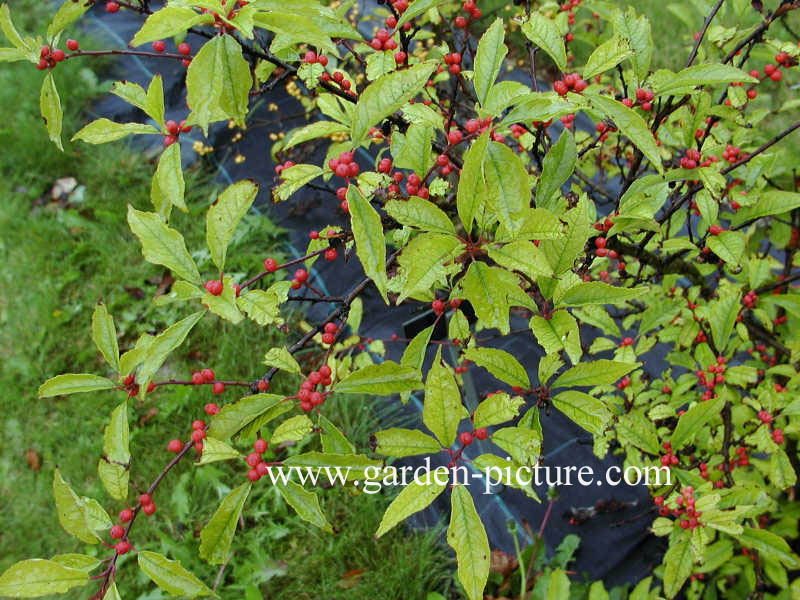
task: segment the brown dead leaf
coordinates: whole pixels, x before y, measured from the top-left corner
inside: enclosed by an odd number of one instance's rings
[[[347,572],[343,574],[340,580],[337,584],[338,587],[345,589],[351,588],[358,584],[361,576],[365,571],[362,569],[356,569]]]
[[[490,560],[490,572],[499,573],[506,577],[518,567],[518,560],[513,556],[500,550],[495,549],[491,551]]]
[[[39,454],[31,448],[28,448],[25,453],[25,458],[28,465],[31,470],[35,471],[39,471],[41,466]]]
[[[138,423],[139,427],[144,425],[155,417],[158,413],[158,409],[155,407],[150,407],[146,412],[146,413],[139,418]]]

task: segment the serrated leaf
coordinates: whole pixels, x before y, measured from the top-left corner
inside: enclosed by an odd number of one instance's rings
[[[455,233],[455,227],[443,210],[430,201],[412,195],[407,201],[392,200],[386,203],[385,209],[388,214],[400,224],[428,231],[450,234]]]
[[[633,53],[630,58],[637,81],[642,82],[646,77],[649,71],[653,50],[653,43],[650,22],[645,16],[637,16],[634,8],[630,6],[624,14],[622,10],[617,11],[614,16],[614,30],[616,35],[627,40]]]
[[[288,479],[286,482],[276,481],[275,486],[279,491],[284,500],[294,509],[300,518],[329,533],[333,533],[333,529],[321,509],[317,495],[304,489],[303,486]]]
[[[422,388],[421,376],[418,369],[390,361],[386,361],[381,363],[365,366],[351,373],[335,384],[333,390],[340,393],[385,395],[416,390]]]
[[[374,451],[379,454],[398,458],[423,454],[431,454],[441,451],[441,444],[430,436],[418,430],[398,428],[391,428],[386,430],[379,431],[374,434]]]
[[[114,382],[106,378],[90,374],[62,374],[46,380],[39,388],[38,393],[39,398],[44,398],[75,393],[90,392],[111,389],[115,386]]]
[[[472,306],[478,318],[486,328],[496,327],[502,333],[506,335],[509,331],[509,323],[508,319],[509,307],[506,291],[498,285],[496,269],[488,266],[481,262],[472,262],[468,268],[466,276],[462,279],[462,289],[466,298]]]
[[[567,290],[558,300],[557,305],[562,306],[575,306],[619,304],[646,294],[650,288],[645,287],[631,288],[610,285],[603,282],[595,281],[591,282],[581,282]]]
[[[174,37],[199,24],[211,22],[214,18],[209,14],[200,14],[188,7],[170,6],[164,6],[149,15],[146,20],[130,42],[130,46],[135,47],[158,40]]]
[[[208,436],[203,440],[202,452],[198,464],[202,465],[214,462],[233,459],[242,457],[236,449],[224,442],[212,437]]]
[[[144,134],[159,134],[159,131],[150,125],[135,123],[117,123],[106,118],[101,118],[91,122],[85,126],[72,137],[72,141],[83,141],[92,144],[103,144],[121,139],[129,135]]]
[[[664,592],[668,599],[676,596],[686,580],[693,571],[694,563],[693,553],[689,542],[688,535],[679,535],[671,541],[663,560],[664,568],[663,582],[664,584]]]
[[[484,32],[478,43],[474,59],[473,74],[473,83],[479,103],[485,105],[490,90],[496,79],[503,61],[508,51],[504,42],[504,23],[502,18],[497,18]]]
[[[449,447],[455,439],[459,423],[464,416],[464,409],[461,403],[461,395],[452,371],[441,363],[441,348],[440,348],[426,377],[422,418],[423,422],[444,447]]]
[[[196,265],[187,251],[183,236],[177,231],[168,227],[158,214],[139,211],[128,205],[127,219],[129,226],[142,245],[142,253],[145,259],[150,263],[167,267],[180,277],[196,284],[201,283],[200,275]]]
[[[52,560],[38,559],[31,559],[18,562],[12,565],[0,575],[0,595],[18,598],[36,597],[54,594],[62,594],[75,587],[86,585],[89,581],[88,573],[82,570],[71,568]]]
[[[449,482],[445,479],[443,484],[437,482],[435,477],[431,473],[427,473],[424,480],[416,478],[397,495],[387,508],[376,532],[374,537],[379,538],[410,516],[428,507],[444,490]]]
[[[484,589],[489,575],[489,557],[490,551],[488,539],[483,525],[475,509],[474,503],[468,490],[462,485],[454,485],[451,497],[451,517],[447,532],[447,543],[455,550],[458,566],[457,575],[465,594],[469,600],[482,600]]]
[[[274,197],[279,201],[285,201],[303,186],[324,173],[323,169],[315,165],[307,164],[298,164],[283,170],[281,174],[282,183],[273,190]]]
[[[749,221],[768,216],[783,214],[800,207],[800,193],[775,190],[762,192],[758,197],[758,200],[751,206],[742,207],[735,212],[731,219],[731,227],[736,227]]]
[[[63,115],[59,95],[54,81],[52,72],[48,72],[43,81],[40,94],[40,111],[48,133],[49,138],[63,153],[63,148],[61,137]]]
[[[498,229],[495,236],[495,242],[502,243],[507,243],[519,240],[550,240],[559,238],[562,234],[563,227],[559,219],[553,213],[541,208],[530,208],[523,211],[520,228],[513,234],[504,230],[502,224]]]
[[[282,149],[287,150],[301,143],[311,140],[347,132],[350,128],[334,121],[318,121],[309,124],[299,129],[295,130],[289,135],[288,135]]]
[[[706,241],[706,245],[718,256],[730,266],[739,270],[746,244],[744,236],[740,231],[724,231],[716,236],[709,236]]]
[[[525,400],[519,396],[512,397],[506,393],[494,393],[489,395],[486,399],[479,403],[474,412],[473,419],[473,423],[476,428],[487,427],[503,423],[512,420],[518,416],[520,408],[525,405]]]
[[[528,20],[523,23],[521,28],[524,35],[534,44],[548,54],[555,63],[559,70],[564,71],[567,67],[566,63],[567,61],[564,39],[554,21],[534,11]]]
[[[124,466],[115,463],[111,463],[102,458],[98,461],[98,475],[104,488],[111,497],[117,500],[122,500],[126,499],[128,492],[130,473]]]
[[[268,290],[258,290],[254,289],[246,292],[236,299],[239,309],[255,322],[262,326],[270,325],[274,323],[280,324],[282,321],[279,310],[280,300],[276,294]]]
[[[522,465],[534,465],[538,459],[541,450],[542,436],[540,431],[526,427],[519,426],[517,427],[507,427],[499,429],[492,433],[491,438],[493,443],[505,451],[518,463]]]
[[[169,354],[183,343],[186,337],[199,320],[204,316],[205,311],[198,311],[171,326],[154,338],[152,342],[145,351],[143,359],[138,371],[138,377],[140,385],[146,388],[152,377],[163,364]]]
[[[149,551],[138,551],[138,564],[141,570],[162,590],[173,596],[183,596],[191,598],[202,596],[211,596],[215,593],[193,574],[184,568],[179,561],[169,559],[161,554]]]
[[[265,356],[263,363],[268,366],[277,368],[292,373],[302,374],[302,369],[293,356],[284,347],[276,347],[270,349]]]
[[[682,70],[654,87],[653,91],[656,96],[664,95],[681,89],[707,85],[712,86],[734,82],[751,83],[758,83],[758,79],[752,77],[747,73],[732,66],[718,63],[706,63],[692,66]]]
[[[127,401],[124,401],[112,411],[109,422],[104,431],[103,444],[103,450],[104,458],[123,471],[112,480],[117,483],[111,486],[105,485],[110,495],[116,499],[124,499],[127,495],[127,487],[128,471],[123,467],[129,464],[131,457],[129,449],[129,428],[127,416]]]
[[[455,253],[461,244],[455,236],[435,233],[426,233],[415,236],[407,245],[397,260],[405,279],[401,292],[396,302],[398,304],[410,296],[426,296],[430,295],[432,287],[439,281],[445,278],[449,271],[445,263],[451,263]]]
[[[499,248],[490,246],[488,250],[489,257],[501,266],[511,270],[518,270],[534,280],[540,277],[550,277],[553,273],[545,254],[536,246],[526,239],[506,244]]]
[[[239,223],[249,210],[258,192],[258,186],[254,181],[244,180],[235,183],[227,187],[218,197],[216,201],[208,210],[206,220],[206,238],[212,260],[219,269],[223,271],[228,246]]]
[[[439,5],[444,3],[446,0],[415,0],[402,14],[400,18],[397,22],[396,28],[402,27],[402,25],[418,16]]]
[[[184,201],[185,185],[180,155],[180,144],[174,142],[161,154],[151,185],[150,198],[156,212],[168,222],[172,206],[176,206],[185,212],[189,211]]]
[[[386,244],[380,217],[377,212],[360,192],[356,186],[350,185],[347,190],[348,209],[351,220],[351,226],[356,246],[356,253],[361,263],[365,273],[374,283],[384,300],[388,305],[387,288],[388,282],[385,265],[386,259]]]
[[[249,65],[243,57],[241,48],[232,35],[219,35],[204,44],[193,58],[188,68],[186,77],[187,103],[191,110],[189,122],[200,126],[207,136],[209,122],[231,119],[242,125],[247,111],[249,96],[248,92],[252,84],[252,79]]]
[[[553,211],[558,207],[557,194],[563,185],[572,174],[577,160],[577,148],[572,133],[566,127],[560,135],[558,141],[550,149],[543,160],[542,171],[535,193],[537,207]]]
[[[630,47],[627,40],[616,35],[596,47],[588,59],[583,72],[583,78],[587,80],[599,74],[614,68],[623,61],[632,56],[633,52]]]
[[[527,374],[524,368],[514,356],[504,350],[500,349],[485,347],[479,348],[470,348],[464,354],[464,358],[472,361],[479,366],[484,367],[498,379],[512,386],[527,389],[530,387],[530,382]]]
[[[274,431],[270,440],[271,444],[276,445],[287,442],[297,442],[303,438],[312,431],[314,426],[311,420],[305,415],[297,415],[282,422]]]
[[[354,111],[351,129],[351,137],[353,144],[358,145],[366,136],[370,127],[374,126],[403,106],[408,100],[416,95],[424,86],[437,64],[433,61],[429,61],[418,64],[406,69],[386,74],[370,84],[360,95]]]
[[[601,359],[596,361],[580,363],[564,372],[551,384],[551,388],[560,387],[592,386],[605,385],[610,385],[640,366],[643,363],[635,363],[617,362],[605,359]]]
[[[572,390],[560,393],[552,398],[553,406],[581,427],[596,436],[601,435],[611,420],[612,414],[599,399],[584,393]]]
[[[224,564],[229,559],[229,550],[244,505],[251,489],[251,484],[247,482],[233,489],[222,501],[212,517],[200,533],[200,539],[199,556],[210,564]]]
[[[53,555],[50,560],[69,568],[81,570],[86,572],[90,572],[100,565],[103,562],[98,558],[82,554],[72,553]]]
[[[250,396],[246,396],[233,403],[224,405],[218,413],[212,417],[208,430],[206,435],[222,440],[226,440],[273,407],[283,401],[284,397],[280,395],[270,394],[256,394]]]
[[[96,306],[93,313],[91,326],[92,334],[92,338],[96,346],[103,356],[108,364],[118,372],[119,370],[119,350],[115,326],[114,322],[105,305],[100,301]]]
[[[61,475],[57,467],[53,475],[53,492],[58,520],[64,530],[71,535],[88,544],[95,544],[100,542],[99,536],[90,525],[90,518],[89,509],[86,502],[75,493]]]
[[[749,527],[744,527],[742,534],[738,536],[737,541],[746,547],[754,549],[764,556],[779,561],[787,567],[792,569],[796,569],[800,563],[797,556],[792,550],[786,540],[768,530],[764,529]]]
[[[660,152],[655,140],[646,123],[636,112],[617,101],[606,96],[592,95],[590,101],[594,108],[611,119],[622,134],[628,138],[642,153],[659,173],[664,173],[664,168],[661,161]]]

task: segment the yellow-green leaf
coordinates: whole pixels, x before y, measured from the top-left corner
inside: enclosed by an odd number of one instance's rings
[[[447,542],[455,550],[458,566],[457,575],[468,600],[482,600],[485,586],[488,578],[490,561],[489,557],[490,551],[487,534],[475,508],[470,492],[461,484],[453,486],[451,498],[451,517],[447,532]]]
[[[186,248],[183,236],[177,231],[168,227],[158,214],[139,211],[129,205],[127,218],[130,228],[142,245],[142,252],[145,259],[152,264],[163,265],[171,270],[180,277],[196,284],[201,283],[200,275],[196,265]]]

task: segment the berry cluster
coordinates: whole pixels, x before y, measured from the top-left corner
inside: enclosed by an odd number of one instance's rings
[[[223,393],[225,390],[225,386],[223,382],[219,381],[215,381],[215,376],[214,371],[208,368],[205,368],[200,371],[192,373],[191,378],[192,385],[197,385],[212,384],[212,392],[217,395]]]
[[[460,73],[461,69],[460,65],[462,58],[461,54],[457,52],[452,52],[454,53],[445,54],[443,58],[446,65],[448,65],[448,71],[452,74],[456,75]]]
[[[553,83],[553,89],[559,96],[564,96],[571,90],[578,94],[587,88],[588,83],[584,80],[576,73],[570,73],[562,77],[562,79],[558,80]]]
[[[701,160],[701,155],[699,151],[693,148],[691,148],[686,150],[685,155],[680,160],[680,166],[685,169],[695,169]]]
[[[701,401],[706,401],[715,397],[714,390],[716,385],[723,384],[725,380],[724,376],[726,359],[722,356],[718,356],[716,360],[716,364],[709,365],[705,371],[699,369],[694,373],[698,379],[698,385],[705,388],[705,390],[701,397]]]
[[[721,155],[723,159],[730,163],[734,163],[745,157],[739,153],[742,151],[739,147],[734,146],[727,144]]]
[[[461,15],[455,17],[454,22],[455,26],[462,29],[466,28],[469,22],[468,19],[477,20],[481,18],[482,14],[481,10],[476,5],[475,0],[466,0],[462,5],[462,10],[469,15],[465,17]]]
[[[387,29],[382,28],[377,31],[375,37],[368,43],[373,50],[379,51],[386,50],[393,50],[397,49],[397,44]]]
[[[674,498],[675,508],[670,510],[661,496],[654,497],[654,502],[660,506],[659,513],[662,517],[671,514],[676,517],[686,517],[680,520],[679,525],[682,529],[693,529],[701,525],[697,519],[701,516],[700,512],[695,510],[695,505],[694,490],[692,486],[685,486],[679,495]]]
[[[295,165],[294,161],[288,160],[283,163],[275,166],[274,171],[277,175],[281,174],[283,170],[287,169]]]
[[[123,380],[123,388],[127,391],[128,397],[134,398],[133,397],[137,396],[140,388],[139,384],[135,382],[134,374],[128,374]],[[148,384],[147,389],[147,393],[152,392],[155,388],[155,383],[151,381]]]
[[[308,277],[308,272],[303,268],[295,270],[294,277],[291,283],[291,289],[295,290],[300,289],[303,285],[307,283]]]
[[[336,323],[330,322],[325,324],[321,338],[323,343],[327,345],[332,345],[335,341],[339,328]]]
[[[339,71],[335,71],[331,76],[326,72],[322,73],[321,80],[327,82],[332,80],[345,92],[351,95],[355,95],[354,91],[350,90],[351,86],[350,81],[344,78],[344,74]]]
[[[303,58],[303,62],[307,64],[319,64],[324,67],[328,65],[328,58],[322,54],[318,55],[313,50],[309,50],[305,52]]]
[[[652,109],[652,101],[654,97],[654,93],[650,90],[640,88],[635,89],[635,96],[637,103],[643,111],[648,112]]]
[[[348,212],[349,208],[346,198],[347,190],[347,185],[350,178],[357,176],[360,170],[359,166],[354,160],[353,152],[342,152],[338,157],[331,158],[328,162],[328,166],[335,175],[344,179],[346,185],[337,188],[336,195],[340,202],[340,207],[344,212]]]
[[[680,462],[676,455],[672,453],[671,442],[663,442],[661,447],[665,450],[665,454],[661,456],[660,461],[662,466],[666,467],[676,465]]]
[[[594,239],[595,252],[594,250],[594,255],[601,258],[607,256],[612,259],[618,258],[618,253],[613,250],[609,250],[606,248],[607,240],[604,236],[599,236]]]
[[[750,290],[743,296],[742,300],[742,304],[749,309],[753,309],[757,302],[758,296],[754,290]]]
[[[784,440],[783,433],[781,429],[773,429],[771,432],[771,436],[773,441],[777,444],[782,444]]]
[[[297,394],[300,409],[305,412],[310,412],[314,407],[322,404],[325,398],[325,394],[316,390],[318,385],[325,387],[331,385],[331,369],[327,365],[323,365],[317,370],[311,372],[301,384]]]
[[[266,452],[268,445],[264,439],[258,437],[253,444],[253,451],[245,459],[246,464],[250,467],[247,473],[248,480],[252,482],[258,481],[261,477],[267,474],[269,470],[269,465],[262,460],[262,455]]]
[[[185,124],[185,120],[181,120],[179,123],[172,120],[165,121],[165,129],[166,133],[162,144],[167,147],[178,141],[179,135],[191,131],[192,127]]]
[[[484,440],[488,437],[488,433],[485,427],[481,427],[473,430],[472,432],[466,431],[462,432],[459,436],[459,442],[464,446],[468,446],[476,439],[480,440]]]
[[[616,383],[616,386],[618,390],[623,390],[628,387],[631,383],[630,377],[624,376]]]
[[[38,70],[52,69],[58,63],[64,60],[66,56],[63,50],[59,49],[52,49],[47,45],[42,45],[40,52],[40,59],[36,66]],[[77,43],[70,39],[70,42],[75,42],[75,49],[77,49]]]
[[[606,233],[612,228],[613,222],[610,217],[606,217],[602,222],[595,223],[593,226],[595,229],[601,232]]]
[[[621,340],[619,347],[623,347],[630,346],[634,343],[634,341],[632,337],[626,337]]]
[[[218,296],[222,293],[223,289],[223,282],[219,280],[208,280],[204,285],[204,287],[208,293],[214,296]]]
[[[770,78],[773,82],[779,82],[782,78],[782,73],[778,67],[772,64],[767,64],[764,68],[764,72],[765,76]],[[779,54],[785,54],[784,52]]]

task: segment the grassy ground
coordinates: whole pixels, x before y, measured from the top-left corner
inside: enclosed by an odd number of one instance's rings
[[[123,350],[144,331],[157,331],[187,311],[173,306],[154,308],[150,303],[164,273],[145,262],[124,221],[126,203],[147,210],[153,164],[123,145],[95,147],[67,144],[63,155],[47,140],[37,112],[41,74],[25,63],[0,68],[0,175],[0,390],[0,572],[17,560],[69,552],[106,555],[104,548],[84,545],[68,537],[58,526],[51,495],[52,471],[57,466],[79,494],[99,498],[112,516],[123,506],[107,497],[95,475],[103,428],[113,407],[122,400],[120,393],[84,394],[62,399],[37,400],[36,388],[47,377],[64,372],[106,373],[88,333],[94,303],[101,298],[114,316]],[[424,598],[428,590],[449,590],[450,560],[437,533],[417,534],[400,529],[376,542],[372,536],[390,499],[383,495],[351,497],[344,489],[323,492],[323,509],[340,533],[323,537],[291,514],[268,486],[257,486],[249,501],[244,526],[234,542],[235,561],[225,572],[223,597],[268,598]],[[156,497],[159,508],[155,516],[136,526],[134,543],[139,547],[168,553],[210,583],[217,571],[198,560],[196,534],[214,511],[222,495],[244,478],[243,465],[214,464],[201,468],[183,467],[170,474]],[[130,402],[133,453],[132,484],[144,488],[167,461],[166,440],[186,434],[191,420],[202,416],[201,408],[211,393],[184,388],[153,394],[146,403]],[[264,351],[281,339],[278,331],[210,323],[195,332],[168,365],[171,371],[184,377],[192,370],[208,365],[227,379],[251,379],[265,369],[260,363]],[[265,218],[251,218],[229,253],[232,271],[251,271],[267,254],[280,255],[281,233]],[[65,108],[65,138],[80,125],[81,111],[101,87],[92,72],[70,60],[56,74]],[[172,225],[184,233],[190,250],[204,246],[203,214],[213,190],[208,174],[195,168],[188,176],[190,215],[175,214]],[[327,405],[332,421],[352,423],[350,437],[365,442],[376,422],[356,404]],[[120,569],[120,584],[124,597],[155,598],[160,596],[132,564]],[[48,195],[55,179],[73,176],[81,187],[66,203],[52,201]],[[31,2],[20,26],[41,25],[41,11]],[[66,597],[87,597],[83,591]]]

